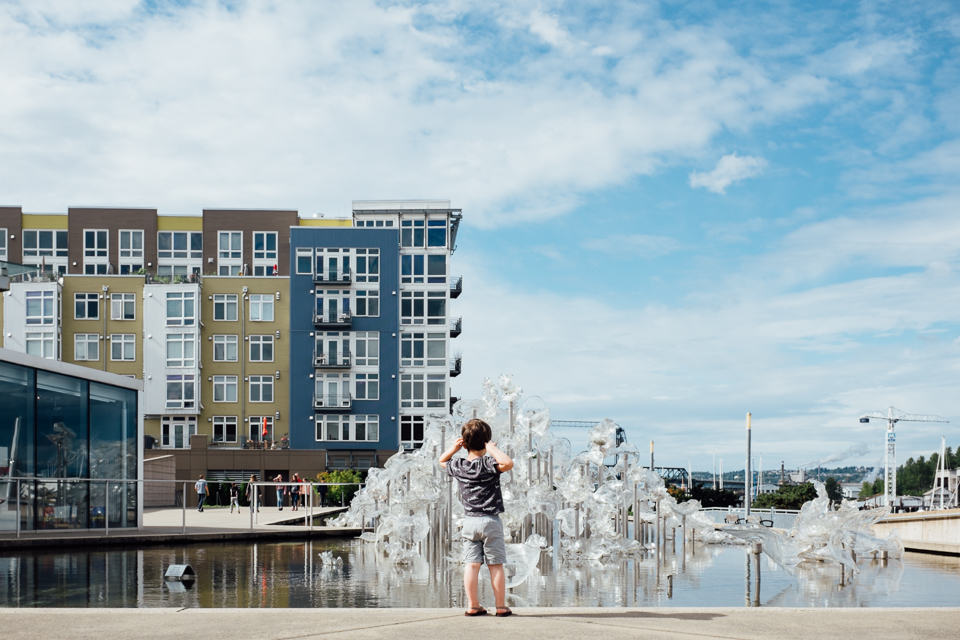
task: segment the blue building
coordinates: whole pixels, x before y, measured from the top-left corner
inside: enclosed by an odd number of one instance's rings
[[[295,226],[291,231],[290,332],[290,448],[325,450],[327,469],[379,466],[401,446],[411,449],[421,446],[426,415],[450,412],[449,380],[460,373],[460,358],[451,358],[450,339],[460,334],[461,319],[452,317],[450,302],[460,294],[463,281],[450,275],[449,264],[461,215],[446,201],[353,202],[353,228]]]

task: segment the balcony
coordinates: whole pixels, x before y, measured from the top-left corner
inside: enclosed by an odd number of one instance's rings
[[[451,299],[458,298],[462,291],[462,276],[456,277],[451,276],[450,281],[450,295]]]
[[[454,320],[450,321],[449,325],[450,335],[451,338],[456,338],[461,334],[462,326],[462,317]]]
[[[313,399],[314,401],[314,409],[319,412],[341,412],[350,411],[352,404],[352,396],[348,393],[343,394],[315,394]]]
[[[201,277],[199,274],[169,275],[159,275],[152,273],[145,273],[145,284],[195,284],[201,282]]]
[[[458,356],[450,360],[450,377],[456,377],[460,375],[461,371],[461,366],[462,356]]]
[[[352,358],[350,353],[337,354],[333,356],[327,354],[314,352],[314,367],[317,369],[347,369],[351,367]]]
[[[451,396],[449,400],[449,411],[452,415],[455,406],[457,402],[459,402],[462,398],[458,397]]]
[[[352,317],[350,313],[340,313],[335,315],[328,313],[324,314],[315,314],[314,321],[315,327],[334,328],[349,328],[352,324]]]
[[[349,269],[346,269],[342,271],[328,271],[326,274],[320,273],[314,275],[314,284],[331,285],[349,285],[352,281],[352,275]]]

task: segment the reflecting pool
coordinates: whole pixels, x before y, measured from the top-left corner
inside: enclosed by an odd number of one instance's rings
[[[461,574],[458,565],[417,557],[410,566],[396,566],[379,556],[374,546],[353,539],[257,544],[187,545],[183,547],[53,553],[21,553],[16,556],[0,556],[0,605],[14,607],[463,607]],[[960,559],[908,553],[902,561],[861,560],[859,576],[842,581],[837,565],[807,565],[792,576],[761,555],[759,582],[754,557],[742,546],[702,545],[685,553],[669,553],[659,567],[654,555],[608,567],[556,565],[546,553],[537,574],[507,596],[512,606],[727,606],[856,607],[960,606]],[[198,576],[191,586],[163,580],[165,569],[172,564],[191,564]],[[324,566],[319,555],[326,550],[342,560],[342,566]],[[494,603],[488,583],[480,588],[483,603]]]

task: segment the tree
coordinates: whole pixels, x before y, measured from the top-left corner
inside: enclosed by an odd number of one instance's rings
[[[733,492],[729,490],[716,490],[695,484],[691,491],[690,497],[699,501],[704,508],[713,507],[719,507],[738,506],[740,502],[740,498]]]
[[[842,487],[835,477],[829,476],[824,483],[828,497],[832,503],[841,503],[843,498]]]
[[[812,483],[806,483],[799,485],[781,485],[776,493],[762,494],[755,499],[752,506],[759,509],[769,508],[799,510],[803,504],[816,498],[816,491]]]
[[[874,487],[873,483],[868,482],[864,481],[858,496],[858,500],[865,500],[875,495],[874,491]]]

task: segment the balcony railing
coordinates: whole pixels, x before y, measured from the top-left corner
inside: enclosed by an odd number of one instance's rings
[[[461,399],[460,397],[451,396],[449,399],[449,410],[452,415],[454,407]]]
[[[450,321],[449,325],[450,333],[450,337],[454,338],[458,337],[461,333],[462,329],[462,317],[454,320]]]
[[[350,284],[352,281],[352,273],[348,268],[341,271],[329,271],[325,273],[318,273],[314,275],[314,282],[317,284]]]
[[[314,367],[320,369],[327,369],[350,368],[352,359],[351,354],[348,352],[332,356],[328,354],[314,352]]]
[[[451,359],[450,364],[450,377],[457,377],[461,372],[461,365],[462,357],[458,357]]]
[[[197,274],[175,275],[159,275],[152,273],[145,273],[145,284],[195,284],[201,282],[201,276]]]
[[[352,317],[350,313],[339,313],[335,315],[328,313],[322,314],[316,314],[314,320],[314,325],[320,327],[348,327],[352,325]]]
[[[462,291],[462,276],[455,277],[451,276],[450,281],[450,298],[458,298]]]
[[[314,401],[314,410],[324,412],[331,412],[348,411],[352,405],[352,396],[348,393],[343,394],[315,394],[313,399]]]

